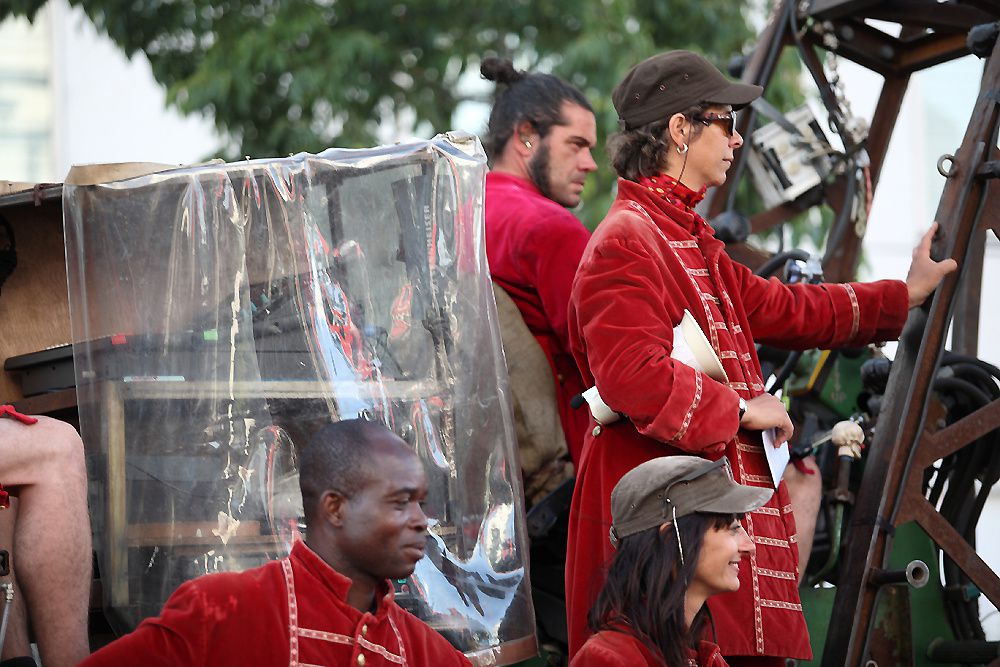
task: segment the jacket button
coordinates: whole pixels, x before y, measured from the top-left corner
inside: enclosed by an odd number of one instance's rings
[[[366,636],[367,634],[367,624],[364,624],[361,629],[361,632],[362,636]]]
[[[365,661],[365,657],[362,653],[357,656],[357,663],[360,667],[364,667],[366,660]]]

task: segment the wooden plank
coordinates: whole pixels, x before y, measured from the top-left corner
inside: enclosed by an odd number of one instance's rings
[[[64,410],[72,409],[77,407],[77,396],[75,388],[19,399],[13,404],[17,410],[25,414],[43,415]]]
[[[61,210],[61,206],[56,202],[37,208],[11,208],[0,212],[10,223],[15,235],[18,265],[0,291],[0,360],[71,342],[71,333]],[[3,371],[0,375],[0,402],[10,404],[24,397],[16,377]]]

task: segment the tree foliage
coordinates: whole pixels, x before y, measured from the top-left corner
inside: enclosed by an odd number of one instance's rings
[[[509,55],[520,68],[554,71],[581,88],[597,110],[600,143],[616,124],[609,93],[626,70],[640,60],[661,50],[683,48],[699,51],[720,65],[749,46],[752,36],[742,5],[731,0],[505,0],[496,3],[462,0],[68,0],[80,9],[129,56],[140,51],[148,57],[155,79],[167,89],[168,101],[184,113],[201,112],[210,116],[227,144],[218,148],[226,158],[257,157],[320,150],[332,145],[357,146],[376,144],[382,125],[425,136],[452,128],[454,110],[470,95],[462,77],[476,76],[483,55]],[[593,225],[607,209],[613,182],[608,164],[597,156],[602,169],[590,185],[583,215]],[[0,5],[0,21],[8,15],[34,16],[47,0],[8,0]]]

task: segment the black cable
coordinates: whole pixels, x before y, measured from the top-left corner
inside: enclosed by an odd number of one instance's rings
[[[851,203],[857,193],[858,181],[856,175],[846,179],[845,192],[840,210],[836,219],[833,223],[826,251],[822,260],[824,266],[831,259],[834,252],[840,245],[847,230],[852,221],[851,216]],[[852,159],[851,164],[852,169],[854,168]]]
[[[976,539],[975,530],[988,494],[993,484],[1000,475],[1000,459],[993,434],[988,434],[943,460],[927,498],[936,506],[940,497],[939,512],[974,549]],[[961,355],[949,357],[947,366],[954,372],[967,377],[937,378],[934,383],[934,390],[949,399],[948,423],[953,423],[989,403],[996,392],[996,386],[991,379],[983,379],[988,373],[981,364],[972,363],[973,359],[969,357],[956,361]],[[958,639],[980,639],[984,636],[978,614],[978,605],[975,599],[969,600],[960,595],[945,600],[946,611]],[[962,591],[968,583],[968,579],[954,561],[942,553],[942,568],[946,589]],[[979,493],[975,489],[975,481],[981,477],[982,482]],[[988,383],[986,387],[980,386],[983,381]]]
[[[985,392],[971,382],[956,377],[948,378],[943,378],[939,377],[934,380],[933,385],[934,390],[943,393],[947,393],[951,391],[961,392],[972,400],[979,408],[991,402],[991,397]]]
[[[973,356],[957,353],[951,351],[945,350],[942,356],[942,365],[948,365],[959,362],[963,362],[978,365],[1000,381],[1000,368],[997,367],[983,360]]]
[[[796,350],[791,353],[779,371],[775,375],[775,379],[768,392],[772,394],[776,393],[782,387],[794,370],[804,352],[801,350]]]

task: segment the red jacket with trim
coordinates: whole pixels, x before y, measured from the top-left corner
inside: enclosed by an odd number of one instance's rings
[[[436,632],[393,602],[392,588],[385,582],[374,613],[360,612],[345,601],[352,581],[334,570],[301,541],[295,545],[289,557],[245,572],[207,575],[183,584],[168,600],[159,617],[145,620],[135,631],[106,646],[81,663],[82,667],[140,665],[144,667],[204,666],[347,666],[469,666],[471,662]]]
[[[569,667],[640,667],[644,665],[648,667],[665,667],[664,663],[637,638],[629,633],[612,630],[604,630],[591,636],[573,658]],[[717,645],[707,641],[698,641],[697,651],[690,649],[688,663],[683,667],[728,667]]]
[[[683,453],[714,459],[727,455],[738,483],[772,486],[759,433],[739,430],[738,401],[764,392],[755,341],[787,348],[834,348],[896,338],[906,320],[908,303],[906,285],[900,281],[792,286],[760,278],[729,258],[709,227],[691,208],[698,197],[687,189],[687,205],[673,205],[634,182],[620,179],[617,200],[589,243],[574,282],[569,312],[571,348],[587,386],[596,384],[606,404],[629,417],[606,427],[597,436],[586,434],[570,515],[566,578],[568,620],[571,656],[587,639],[586,614],[602,584],[606,565],[614,554],[608,540],[611,489],[627,471],[654,457]],[[747,515],[744,526],[756,545],[756,555],[741,561],[741,590],[709,599],[723,655],[761,655],[804,659],[812,656],[797,590],[798,560],[794,519],[784,483],[765,506]],[[729,383],[720,383],[671,358],[674,330],[686,308],[692,313],[722,362]]]

